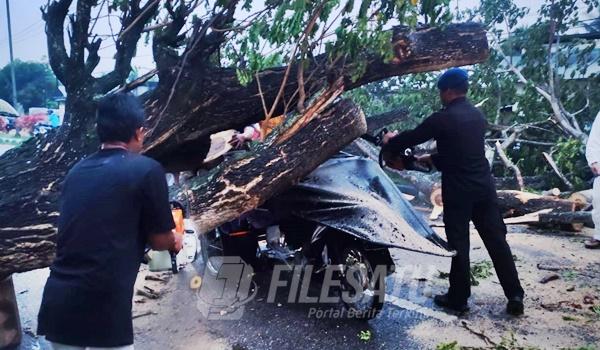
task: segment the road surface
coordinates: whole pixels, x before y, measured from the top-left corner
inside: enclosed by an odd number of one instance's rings
[[[460,317],[443,312],[432,305],[431,295],[445,291],[448,281],[440,276],[439,271],[448,272],[449,259],[398,250],[392,252],[399,270],[387,279],[388,289],[383,311],[376,319],[366,322],[352,319],[318,318],[309,315],[312,304],[288,304],[283,289],[274,302],[267,302],[270,276],[268,272],[256,274],[257,296],[245,306],[242,317],[237,320],[207,320],[197,308],[197,291],[189,287],[191,277],[203,274],[203,265],[198,263],[173,276],[168,273],[150,273],[143,268],[137,283],[138,288],[148,287],[162,296],[154,300],[136,296],[133,311],[136,345],[136,349],[250,349],[432,349],[441,344],[456,342],[462,346],[487,347],[505,341],[517,346],[532,346],[545,349],[570,348],[600,344],[600,252],[582,249],[582,243],[591,231],[572,235],[547,231],[533,231],[523,226],[512,226],[513,233],[508,236],[526,292],[526,317],[514,318],[504,314],[505,300],[495,274],[479,280],[479,285],[473,287],[470,312]],[[40,337],[35,336],[35,317],[47,270],[39,270],[14,276],[14,280],[19,299],[25,338],[21,349],[47,349],[47,343]],[[472,263],[490,260],[479,237],[472,232]],[[537,268],[557,266],[560,279],[544,284],[538,281],[551,271]],[[165,278],[166,282],[146,281],[143,277],[150,274]]]

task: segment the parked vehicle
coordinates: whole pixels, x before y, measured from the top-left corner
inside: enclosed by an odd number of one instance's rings
[[[348,281],[349,273],[362,284],[361,296],[354,302],[344,304],[348,309],[358,311],[369,318],[374,317],[383,306],[385,291],[385,278],[376,279],[375,269],[385,265],[385,276],[391,273],[396,269],[388,248],[398,248],[441,256],[453,256],[445,241],[437,235],[407,201],[393,182],[376,162],[369,159],[342,153],[324,163],[299,183],[259,208],[210,232],[200,235],[202,256],[208,271],[215,274],[219,271],[222,256],[234,255],[241,256],[246,262],[257,265],[265,261],[284,263],[293,266],[310,264],[324,269],[329,266],[338,266],[342,291],[352,288]]]

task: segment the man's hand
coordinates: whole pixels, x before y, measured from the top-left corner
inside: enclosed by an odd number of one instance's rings
[[[384,143],[382,144],[387,144],[389,141],[391,139],[398,135],[398,131],[394,131],[392,132],[388,132],[385,134],[384,134],[382,142]]]
[[[240,148],[244,145],[247,140],[245,135],[241,133],[238,133],[234,134],[229,142],[229,144],[235,148]]]
[[[176,233],[173,229],[173,234],[174,238],[173,245],[169,250],[170,252],[177,253],[183,248],[183,235],[178,233]]]
[[[600,162],[595,162],[590,165],[590,168],[595,176],[600,176]]]

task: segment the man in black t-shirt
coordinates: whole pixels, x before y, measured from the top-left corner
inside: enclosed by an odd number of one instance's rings
[[[455,68],[447,71],[439,78],[438,85],[440,96],[445,108],[433,114],[415,129],[398,134],[390,133],[385,136],[382,154],[392,165],[396,157],[408,148],[432,139],[436,140],[438,153],[422,158],[433,163],[442,173],[442,194],[444,205],[444,222],[448,243],[458,253],[452,260],[449,278],[450,286],[447,294],[438,295],[433,299],[437,305],[461,312],[468,310],[467,301],[471,294],[470,286],[469,235],[469,222],[472,220],[492,260],[501,285],[508,300],[506,311],[511,315],[520,315],[524,312],[523,299],[524,295],[510,248],[506,240],[506,228],[499,209],[495,186],[490,167],[485,155],[485,145],[484,141],[487,122],[483,114],[467,100],[468,78],[466,71]]]
[[[45,335],[55,349],[79,347],[128,348],[133,345],[132,308],[133,287],[146,244],[156,250],[169,250],[177,253],[181,248],[181,238],[172,231],[174,224],[168,199],[168,191],[163,167],[157,162],[141,154],[144,135],[144,112],[139,102],[133,95],[118,93],[104,98],[98,103],[97,118],[97,132],[102,145],[99,151],[77,163],[67,175],[62,189],[58,227],[57,252],[45,287],[38,319],[38,334]]]

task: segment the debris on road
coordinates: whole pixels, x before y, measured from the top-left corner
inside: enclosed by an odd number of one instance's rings
[[[493,266],[491,261],[486,260],[478,262],[471,265],[471,286],[479,286],[479,280],[485,279],[493,275],[492,270]]]
[[[161,296],[156,293],[152,291],[149,291],[141,289],[137,289],[136,291],[136,295],[138,295],[146,297],[150,299],[157,299]]]
[[[555,280],[560,279],[560,276],[558,274],[554,273],[552,273],[545,275],[540,281],[540,283],[545,284],[551,281]]]
[[[145,280],[156,281],[165,283],[168,282],[168,279],[158,276],[150,274],[149,273],[146,277],[145,275]]]
[[[542,270],[553,271],[558,271],[562,268],[556,265],[542,263],[538,263],[537,266],[538,269]]]
[[[193,289],[199,289],[202,283],[202,279],[200,276],[196,275],[197,276],[192,277],[190,281],[190,288]]]
[[[364,330],[366,331],[360,331],[358,335],[359,339],[365,342],[368,342],[370,339],[371,341],[372,333],[370,330]]]
[[[157,313],[153,311],[149,311],[145,312],[135,315],[132,316],[132,319],[134,319],[150,315],[156,315]]]

